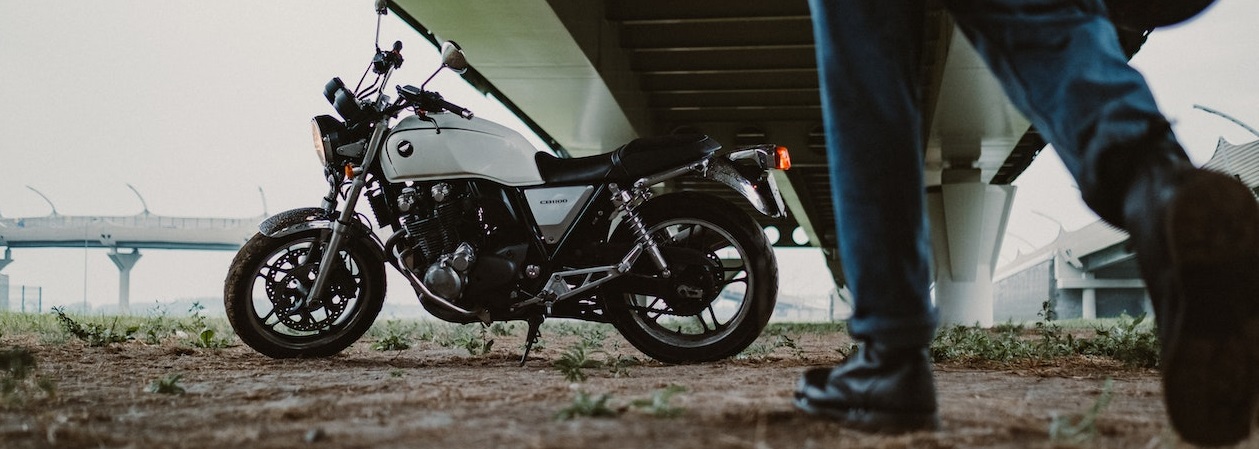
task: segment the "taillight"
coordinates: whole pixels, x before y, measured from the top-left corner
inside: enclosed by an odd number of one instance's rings
[[[780,170],[788,170],[791,166],[791,159],[787,147],[783,146],[779,146],[775,148],[774,159],[774,168]]]

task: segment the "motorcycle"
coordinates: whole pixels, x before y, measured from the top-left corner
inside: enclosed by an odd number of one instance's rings
[[[396,100],[384,94],[391,75],[403,62],[401,41],[384,51],[379,48],[379,20],[387,11],[378,1],[377,52],[354,91],[335,77],[324,87],[324,95],[340,118],[322,114],[312,120],[314,143],[330,187],[320,207],[294,209],[270,216],[236,254],[225,282],[225,306],[230,323],[244,344],[273,358],[331,356],[351,345],[369,329],[382,307],[386,292],[385,263],[403,275],[428,313],[453,323],[526,321],[529,328],[521,364],[525,362],[546,318],[565,318],[612,324],[631,344],[646,355],[668,364],[719,360],[740,353],[760,335],[775,307],[778,278],[775,256],[759,224],[736,205],[714,196],[690,192],[659,193],[662,183],[684,176],[703,178],[734,188],[761,214],[779,218],[787,213],[770,171],[790,167],[788,149],[768,144],[727,149],[705,135],[678,135],[636,139],[606,154],[564,159],[536,149],[520,133],[482,118],[425,88],[443,69],[462,74],[470,67],[463,51],[454,41],[441,45],[442,64],[420,87],[395,85]],[[377,226],[357,210],[360,198],[366,198]],[[376,80],[364,87],[370,71]]]

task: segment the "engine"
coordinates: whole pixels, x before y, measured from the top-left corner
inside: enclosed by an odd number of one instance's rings
[[[504,291],[518,273],[526,252],[523,237],[512,232],[499,232],[501,228],[521,230],[520,226],[505,226],[516,220],[504,200],[494,197],[493,192],[481,192],[473,182],[439,182],[435,183],[416,183],[402,189],[398,197],[399,222],[404,232],[406,249],[400,253],[403,265],[422,280],[429,289],[445,298],[467,306],[480,305],[483,297],[504,297]]]
[[[407,239],[409,249],[403,262],[407,268],[423,280],[428,287],[436,293],[448,299],[456,299],[461,295],[466,285],[468,269],[475,263],[477,247],[468,240],[482,240],[479,236],[462,234],[472,234],[478,223],[467,223],[470,215],[475,216],[475,206],[469,192],[456,192],[455,187],[447,183],[437,183],[426,186],[412,186],[404,188],[398,198],[398,210],[402,213],[399,219]]]

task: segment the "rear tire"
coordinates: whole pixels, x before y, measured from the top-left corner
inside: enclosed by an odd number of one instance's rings
[[[385,293],[384,264],[366,244],[357,240],[347,240],[340,251],[339,263],[329,283],[330,294],[322,303],[295,307],[297,303],[304,300],[321,263],[308,255],[316,244],[323,246],[326,238],[321,236],[322,230],[308,230],[277,238],[256,234],[243,246],[234,259],[225,282],[225,308],[230,323],[243,342],[260,353],[274,358],[323,357],[338,353],[359,339],[372,325],[382,306]]]
[[[732,204],[713,196],[690,193],[678,193],[659,197],[640,206],[637,211],[653,239],[662,247],[688,248],[703,254],[705,262],[668,260],[676,295],[666,298],[631,293],[605,294],[603,298],[611,322],[632,345],[650,357],[666,363],[689,363],[715,361],[736,355],[752,344],[767,324],[775,306],[778,287],[778,276],[775,255],[762,229],[752,218]],[[635,264],[634,273],[660,275],[648,255],[644,254]],[[623,223],[612,236],[613,241],[632,242],[635,234]]]

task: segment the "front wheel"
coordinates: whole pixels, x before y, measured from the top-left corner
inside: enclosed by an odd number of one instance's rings
[[[243,342],[260,353],[275,358],[331,356],[348,347],[367,331],[382,307],[385,293],[384,264],[365,243],[352,239],[345,241],[331,269],[327,295],[317,303],[306,303],[307,294],[321,268],[320,258],[326,243],[325,230],[308,230],[277,238],[256,234],[243,246],[234,259],[225,282],[225,308],[230,323]]]
[[[756,339],[767,323],[774,309],[778,287],[777,265],[772,249],[759,225],[734,205],[715,197],[689,193],[679,193],[659,197],[644,204],[637,211],[652,238],[661,249],[669,266],[670,275],[664,279],[647,255],[639,258],[632,273],[652,277],[657,287],[651,292],[626,292],[604,295],[606,308],[613,324],[631,344],[648,356],[667,363],[689,363],[719,360],[738,354]],[[634,235],[624,223],[613,235],[612,241],[633,241]]]

